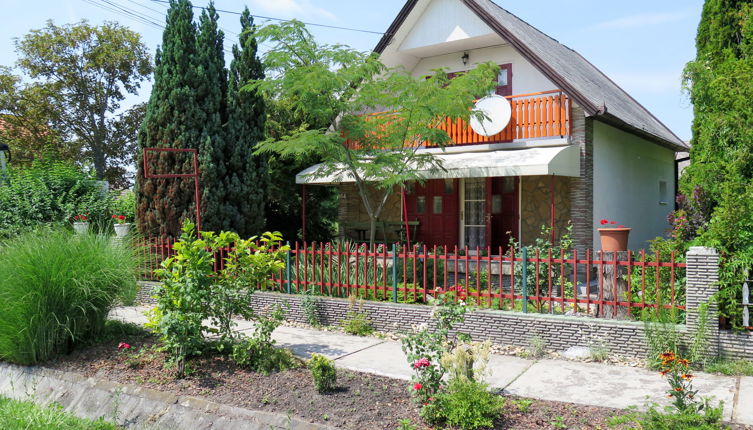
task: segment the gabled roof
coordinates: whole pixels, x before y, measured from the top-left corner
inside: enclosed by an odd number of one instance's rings
[[[460,0],[501,37],[509,42],[523,56],[584,109],[587,115],[646,138],[674,150],[687,150],[687,145],[666,126],[602,72],[575,51],[563,45],[489,0]],[[374,50],[381,54],[387,46],[419,0],[408,0]]]

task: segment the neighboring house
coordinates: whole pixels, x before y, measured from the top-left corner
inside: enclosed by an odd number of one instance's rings
[[[478,135],[463,124],[447,124],[445,129],[455,142],[441,154],[446,172],[427,174],[426,184],[408,187],[404,200],[395,192],[381,219],[398,223],[406,212],[408,221],[419,221],[412,240],[432,245],[493,247],[507,246],[511,236],[525,244],[533,244],[543,226],[554,225],[556,236],[560,236],[570,221],[573,226],[573,237],[579,248],[599,249],[598,220],[606,218],[632,228],[629,246],[634,249],[645,247],[648,240],[663,234],[668,227],[666,214],[674,208],[675,180],[675,153],[688,150],[687,144],[581,55],[541,32],[489,0],[408,0],[375,49],[387,66],[402,66],[418,77],[442,66],[450,73],[471,69],[475,63],[493,61],[501,66],[496,93],[510,99],[513,117],[505,130],[489,138]],[[351,236],[367,218],[353,183],[339,183],[341,233]],[[303,184],[333,184],[299,174],[296,181]]]

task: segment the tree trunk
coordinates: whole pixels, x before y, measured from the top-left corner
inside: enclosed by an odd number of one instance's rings
[[[627,281],[625,278],[627,271],[627,267],[613,264],[605,263],[601,268],[603,292],[603,302],[627,302]],[[616,305],[605,304],[601,306],[600,315],[605,318],[618,319],[627,319],[629,315],[627,307]],[[613,262],[617,257],[617,261],[623,261],[627,259],[627,252],[605,252],[603,256],[602,260],[606,262]]]

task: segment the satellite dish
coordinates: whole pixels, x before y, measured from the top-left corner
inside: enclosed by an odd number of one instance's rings
[[[509,123],[511,118],[511,107],[509,101],[504,97],[497,95],[491,95],[478,100],[473,111],[476,112],[480,111],[484,113],[487,118],[479,120],[476,116],[472,116],[470,120],[471,127],[476,133],[487,137],[495,135],[502,131]]]

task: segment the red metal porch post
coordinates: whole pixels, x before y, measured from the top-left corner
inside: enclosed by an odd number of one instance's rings
[[[307,198],[306,189],[306,185],[302,183],[302,196],[301,200],[302,210],[302,240],[305,244],[306,240],[306,220],[307,222],[306,215],[306,196]]]
[[[555,235],[555,225],[554,227],[555,221],[555,175],[551,175],[550,180],[550,224],[551,244],[554,245]]]
[[[410,231],[408,222],[407,212],[407,208],[405,190],[404,185],[401,189],[401,199],[402,213],[401,215],[405,224],[405,227],[407,243],[409,246],[411,242],[410,235]]]

